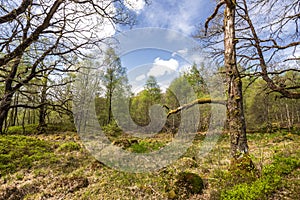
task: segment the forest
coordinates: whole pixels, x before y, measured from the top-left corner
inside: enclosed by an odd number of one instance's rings
[[[194,49],[178,49],[172,52],[139,47],[132,52],[143,52],[132,59],[130,54],[121,56],[119,50],[113,45],[118,39],[117,33],[132,34],[132,38],[118,41],[127,45],[141,45],[141,40],[147,40],[146,32],[155,33],[161,31],[170,35],[170,26],[160,24],[155,27],[145,20],[161,5],[168,14],[177,5],[181,10],[189,5],[187,1],[159,3],[155,0],[16,0],[10,1],[0,0],[0,200],[31,199],[243,199],[300,199],[300,192],[300,5],[296,0],[279,1],[275,0],[220,0],[205,2],[209,10],[192,22],[194,29],[186,34],[204,54],[204,58],[193,60],[180,69],[181,57],[188,56],[194,58],[198,51]],[[166,45],[175,44],[183,38],[170,36]],[[132,74],[139,71],[143,76],[134,75],[134,80],[144,79],[138,86],[133,84]],[[177,74],[166,84],[164,79],[173,72]],[[145,59],[153,54],[157,57],[150,64]],[[135,36],[141,29],[145,29],[145,35]],[[133,65],[143,61],[151,67],[140,64],[139,68]],[[172,23],[166,17],[166,25]],[[164,39],[162,34],[158,44]],[[182,20],[185,25],[191,22]],[[144,76],[142,69],[147,71]]]

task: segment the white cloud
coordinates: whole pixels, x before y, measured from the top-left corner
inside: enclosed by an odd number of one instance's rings
[[[154,65],[163,66],[167,67],[173,70],[176,70],[177,69],[179,64],[178,61],[172,58],[168,60],[163,60],[158,57],[158,58],[155,59],[154,64]]]
[[[150,70],[147,75],[149,76],[153,76],[158,77],[156,76],[161,76],[172,73],[177,70],[179,65],[178,61],[172,58],[168,60],[163,60],[159,57],[154,60],[153,66]]]
[[[172,53],[172,57],[175,57],[177,55],[182,56],[186,56],[188,52],[188,49],[186,48],[182,49],[181,49],[177,51]]]
[[[124,3],[125,6],[130,9],[138,13],[145,7],[145,1],[143,0],[125,0]]]
[[[169,28],[189,35],[195,31],[196,25],[200,23],[203,18],[209,16],[211,8],[207,8],[211,4],[213,7],[213,4],[206,1],[207,0],[193,1],[189,0],[175,1],[170,1],[166,0],[164,1],[152,0],[150,6],[146,6],[143,13],[144,17],[144,22],[149,26]]]
[[[136,81],[141,81],[147,78],[146,77],[143,73],[142,75],[136,77],[135,80]]]

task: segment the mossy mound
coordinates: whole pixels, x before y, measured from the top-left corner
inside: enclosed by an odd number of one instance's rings
[[[249,154],[243,154],[243,155],[236,159],[232,159],[231,162],[230,169],[228,170],[232,171],[236,171],[251,172],[254,170],[255,170],[255,166]]]
[[[230,166],[229,171],[231,175],[231,180],[232,184],[247,183],[254,181],[259,176],[259,172],[255,166],[249,154],[245,154],[236,159],[232,159],[231,162]]]
[[[113,141],[113,143],[112,144],[122,148],[124,149],[128,148],[134,144],[138,144],[138,140],[136,139],[132,139],[123,138]]]
[[[177,177],[177,182],[176,180],[175,185],[176,189],[175,190],[177,194],[181,196],[182,195],[198,194],[202,194],[204,187],[204,183],[201,177],[198,175],[194,173],[188,172],[180,172]]]

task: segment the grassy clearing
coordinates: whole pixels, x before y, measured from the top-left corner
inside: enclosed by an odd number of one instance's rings
[[[230,161],[229,152],[229,140],[227,136],[222,136],[215,147],[204,157],[198,154],[205,135],[198,135],[193,144],[181,158],[171,165],[153,173],[127,173],[108,168],[93,158],[81,143],[76,133],[69,132],[54,134],[44,134],[33,136],[11,135],[0,135],[0,199],[104,199],[283,199],[299,199],[298,192],[300,188],[300,146],[300,135],[283,132],[278,132],[270,134],[255,133],[248,136],[252,159],[256,166],[258,173],[253,176],[236,176],[232,171],[228,171]],[[118,135],[112,143],[131,152],[141,153],[154,151],[162,148],[172,140],[169,134],[159,134],[152,138],[139,139]],[[198,187],[201,182],[204,187],[203,193]],[[195,176],[200,175],[202,180]]]

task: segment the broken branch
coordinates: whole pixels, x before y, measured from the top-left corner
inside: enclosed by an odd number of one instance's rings
[[[224,100],[214,100],[207,98],[203,99],[197,99],[191,102],[192,103],[185,104],[175,109],[169,111],[167,115],[167,117],[168,117],[173,114],[175,114],[183,110],[189,109],[190,108],[198,104],[206,104],[210,103],[213,104],[217,104],[226,105],[226,101]],[[164,107],[166,107],[165,105]]]

